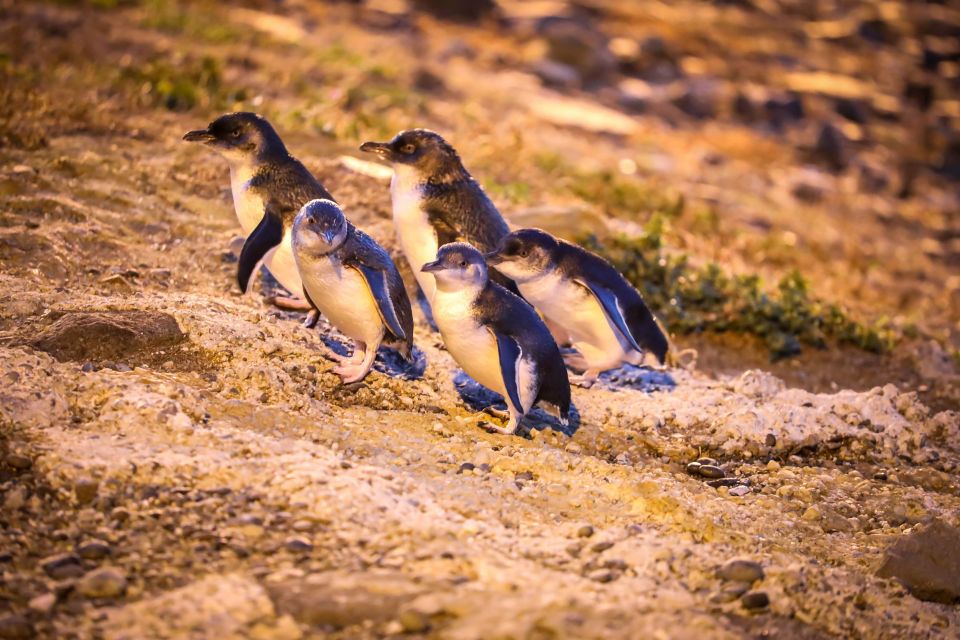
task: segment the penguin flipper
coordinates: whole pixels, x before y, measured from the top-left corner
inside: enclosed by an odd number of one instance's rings
[[[515,409],[522,414],[524,409],[520,398],[518,376],[518,365],[522,355],[521,347],[512,337],[506,334],[494,331],[494,335],[497,341],[500,369],[506,391],[510,401]]]
[[[242,293],[246,293],[248,288],[250,278],[257,265],[269,251],[281,243],[283,236],[283,228],[281,220],[268,209],[258,225],[246,240],[242,249],[238,265],[237,281]]]
[[[403,341],[407,340],[407,336],[402,326],[397,313],[394,307],[386,273],[379,269],[360,263],[350,265],[359,272],[367,283],[376,304],[382,320],[389,331],[399,339]]]
[[[436,207],[429,207],[426,211],[429,223],[433,228],[437,236],[438,247],[454,242],[462,240],[463,236],[449,220],[442,210]]]
[[[574,281],[576,282],[591,292],[598,301],[606,314],[634,350],[642,352],[643,350],[630,330],[618,300],[613,291],[599,284],[579,279]]]

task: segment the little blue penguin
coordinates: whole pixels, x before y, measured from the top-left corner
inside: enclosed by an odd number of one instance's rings
[[[302,297],[302,284],[293,255],[291,244],[292,221],[303,205],[314,199],[334,199],[303,164],[289,154],[279,135],[264,117],[248,112],[236,112],[220,116],[205,129],[190,131],[182,137],[186,141],[203,143],[227,158],[230,170],[232,194],[236,213],[246,238],[239,261],[237,279],[241,291],[247,292],[250,277],[261,260],[275,279],[295,297]],[[292,308],[307,308],[296,302],[279,300],[277,305]]]
[[[463,370],[476,381],[503,396],[509,409],[509,421],[506,427],[493,427],[497,432],[513,434],[525,414],[539,401],[552,405],[564,426],[568,423],[571,395],[567,373],[559,349],[547,328],[532,307],[519,297],[490,280],[483,255],[468,243],[451,243],[440,248],[435,261],[424,264],[421,270],[434,276],[437,284],[432,303],[434,318],[447,349]]]
[[[433,276],[420,271],[421,264],[434,259],[440,246],[457,241],[467,241],[485,252],[494,250],[500,238],[509,233],[509,227],[482,188],[464,167],[456,150],[437,133],[423,128],[399,132],[390,142],[364,142],[360,150],[374,153],[391,164],[394,170],[390,188],[394,223],[400,243],[427,301],[431,303],[435,285]],[[516,293],[515,285],[494,271],[493,278]]]
[[[638,291],[606,260],[575,245],[556,238],[540,229],[521,229],[510,233],[501,240],[497,250],[486,255],[488,263],[495,266],[515,281],[524,297],[546,318],[562,328],[580,355],[567,357],[567,363],[585,373],[571,378],[574,383],[591,386],[601,371],[621,366],[624,362],[638,364],[642,362],[644,349],[650,351],[662,365],[668,349],[668,339]]]
[[[334,371],[342,377],[345,384],[363,380],[371,369],[379,346],[384,339],[397,345],[402,355],[409,360],[413,344],[413,319],[410,302],[398,270],[386,250],[370,237],[349,223],[338,205],[328,199],[315,199],[305,204],[293,220],[292,229],[293,254],[303,282],[303,290],[306,297],[332,325],[353,341],[354,350],[351,357],[344,358],[328,352],[341,363]]]

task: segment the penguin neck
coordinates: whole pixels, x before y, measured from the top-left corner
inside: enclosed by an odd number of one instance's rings
[[[479,296],[486,285],[486,282],[473,281],[469,282],[445,282],[437,277],[435,292],[433,298],[435,303],[446,305],[459,303],[464,304],[472,304]]]

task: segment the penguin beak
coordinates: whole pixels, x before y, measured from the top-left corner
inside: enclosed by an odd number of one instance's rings
[[[501,264],[504,260],[502,256],[496,251],[494,251],[489,253],[485,254],[484,258],[489,265],[494,266]]]
[[[385,159],[390,159],[392,156],[392,148],[389,143],[367,141],[362,144],[359,149],[364,152],[373,153]]]
[[[197,142],[208,143],[215,140],[215,136],[207,129],[195,130],[187,132],[183,137],[183,140],[190,142]]]
[[[444,268],[440,261],[439,260],[431,262],[424,264],[421,268],[421,272],[426,272],[428,273],[433,272],[442,271]]]
[[[322,235],[327,245],[332,245],[338,233],[334,230],[325,230]]]

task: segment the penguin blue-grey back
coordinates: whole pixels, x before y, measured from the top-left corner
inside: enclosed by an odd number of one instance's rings
[[[420,271],[420,265],[433,259],[441,245],[463,240],[485,251],[493,250],[500,239],[509,232],[509,227],[491,200],[463,165],[459,155],[453,147],[437,133],[423,128],[399,132],[390,142],[366,142],[360,147],[363,151],[375,153],[394,167],[391,191],[394,221],[403,250],[420,285],[429,301],[434,290],[433,277]],[[493,278],[515,291],[515,284],[494,271]]]
[[[290,247],[290,232],[294,218],[302,206],[313,199],[333,199],[330,194],[302,163],[289,154],[282,140],[270,123],[263,117],[248,111],[224,114],[210,123],[206,129],[191,131],[183,136],[184,140],[203,143],[227,159],[230,168],[232,193],[237,217],[247,237],[239,260],[237,278],[240,289],[246,291],[253,271],[261,260],[273,276],[295,297],[303,296],[302,284]]]
[[[669,347],[669,341],[639,292],[606,260],[575,245],[556,238],[539,229],[520,229],[504,237],[496,250],[487,255],[487,261],[514,279],[524,297],[547,318],[568,334],[569,340],[580,355],[567,357],[568,364],[585,372],[573,381],[590,385],[602,371],[626,363],[640,364],[644,350],[649,351],[663,364]]]
[[[354,341],[352,357],[344,358],[330,352],[325,354],[341,363],[334,371],[347,383],[359,381],[371,370],[379,346],[384,339],[396,345],[407,359],[413,352],[413,319],[411,307],[400,275],[388,253],[373,239],[350,223],[336,203],[319,198],[304,205],[294,220],[292,236],[294,255],[303,280],[304,294],[313,306],[339,330]]]
[[[435,275],[437,288],[432,303],[434,317],[448,351],[469,376],[481,384],[503,395],[509,409],[509,422],[506,427],[495,429],[503,433],[513,433],[524,416],[538,402],[543,401],[556,408],[562,422],[567,423],[570,405],[570,387],[564,363],[555,341],[541,319],[530,305],[490,279],[483,257],[477,249],[466,243],[451,243],[440,248],[436,260],[422,266],[422,271]]]

